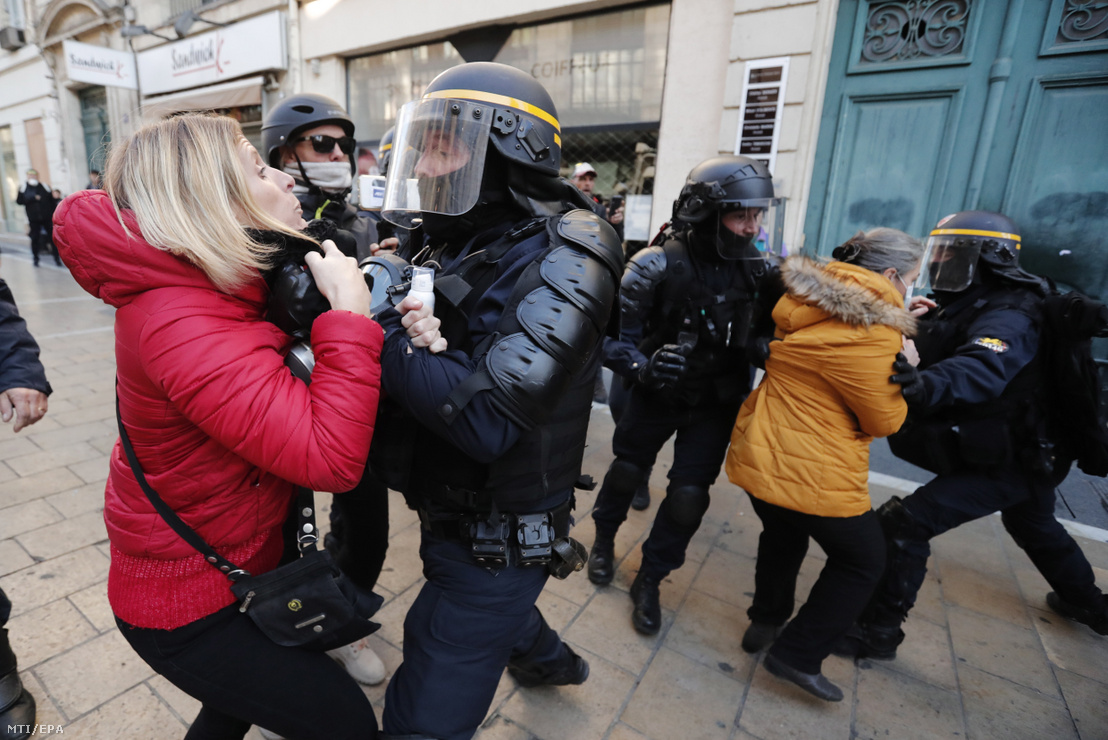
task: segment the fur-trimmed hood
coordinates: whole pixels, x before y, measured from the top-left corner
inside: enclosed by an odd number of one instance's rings
[[[833,318],[854,326],[888,325],[908,337],[916,333],[916,319],[904,309],[902,297],[885,277],[868,269],[838,261],[823,264],[802,256],[787,258],[782,265],[781,274],[789,296],[797,302],[816,311],[789,311],[783,316],[775,310],[775,318],[780,324],[783,318],[788,325],[780,327],[788,333],[828,317]]]

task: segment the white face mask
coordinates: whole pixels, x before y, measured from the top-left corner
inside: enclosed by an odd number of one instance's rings
[[[301,162],[304,172],[308,177],[312,184],[326,192],[340,192],[350,188],[353,181],[349,160],[339,162]],[[293,176],[298,180],[293,192],[307,192],[306,184],[299,183],[303,176],[296,162],[285,164],[283,171]]]
[[[907,286],[906,291],[904,297],[904,302],[906,306],[910,303],[913,295],[914,288],[914,284]]]
[[[27,181],[28,185],[33,187],[38,185],[39,181],[38,180],[33,178],[29,178]]]

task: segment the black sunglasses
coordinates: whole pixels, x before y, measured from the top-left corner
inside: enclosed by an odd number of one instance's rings
[[[352,154],[356,146],[356,141],[353,137],[347,136],[336,138],[328,135],[316,134],[317,135],[306,136],[298,138],[294,143],[298,143],[305,140],[310,141],[315,152],[323,154],[328,154],[332,152],[336,144],[339,146],[341,152],[346,155]]]

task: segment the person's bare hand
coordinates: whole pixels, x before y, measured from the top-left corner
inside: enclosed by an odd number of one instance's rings
[[[48,397],[40,391],[26,388],[11,388],[0,393],[0,418],[6,423],[12,420],[14,415],[15,422],[12,430],[16,433],[40,420],[48,410]]]
[[[370,306],[371,295],[365,281],[365,277],[359,268],[355,259],[344,255],[331,240],[324,240],[321,245],[324,251],[324,255],[314,252],[307,253],[305,262],[311,271],[319,290],[328,301],[332,309],[351,311],[372,318]]]
[[[902,353],[912,367],[918,367],[920,361],[920,357],[917,349],[912,339],[903,336],[902,349]]]
[[[399,246],[399,239],[396,237],[390,237],[383,240],[379,243],[371,243],[370,248],[371,256],[374,256],[381,252],[388,253],[394,253]]]
[[[414,296],[408,296],[397,306],[397,310],[402,314],[402,325],[406,328],[413,345],[420,348],[427,348],[433,353],[438,353],[447,349],[447,340],[441,336],[440,329],[441,323],[440,319],[434,316],[432,308]]]
[[[918,317],[928,313],[929,310],[936,307],[937,303],[933,300],[924,296],[913,296],[909,303],[908,309],[912,316]]]
[[[618,225],[623,222],[624,218],[624,208],[622,205],[609,215],[609,222],[613,225]]]

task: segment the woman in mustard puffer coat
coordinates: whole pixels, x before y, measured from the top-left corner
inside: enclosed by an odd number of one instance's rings
[[[871,507],[868,491],[869,445],[872,439],[897,432],[908,410],[899,386],[889,381],[898,352],[915,353],[908,337],[914,333],[915,319],[904,307],[905,292],[919,272],[922,243],[902,232],[882,227],[854,237],[833,251],[834,261],[825,265],[800,256],[785,260],[780,271],[787,291],[772,311],[776,329],[763,381],[740,408],[725,466],[730,480],[746,490],[763,525],[756,566],[756,590],[742,647],[753,653],[774,642],[764,662],[769,671],[828,701],[842,700],[842,691],[822,675],[820,665],[865,605],[884,569],[884,537]],[[792,614],[797,576],[811,537],[827,553],[827,563],[806,602],[786,628],[781,628]]]

